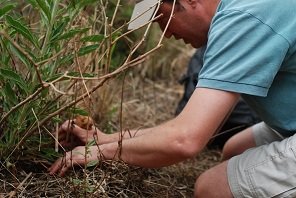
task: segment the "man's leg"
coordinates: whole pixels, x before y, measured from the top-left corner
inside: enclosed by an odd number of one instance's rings
[[[262,122],[246,129],[230,138],[225,144],[223,150],[223,160],[227,160],[234,156],[238,155],[250,148],[269,143],[281,139],[281,137],[279,137],[264,123]],[[226,161],[208,170],[201,175],[197,180],[195,186],[195,197],[203,198],[204,197],[215,197],[219,198],[228,197],[233,197],[230,188],[227,175],[227,166],[229,161]]]
[[[200,175],[195,184],[195,197],[200,198],[231,198],[233,197],[229,186],[227,175],[227,167],[228,161],[225,161],[220,164],[206,171]],[[228,140],[225,144],[223,150],[223,160],[227,160],[233,156],[238,155],[242,153],[246,150],[252,147],[257,146],[254,139],[252,127],[250,127],[235,135]]]
[[[296,145],[296,134],[293,136],[280,141],[273,141],[272,143],[266,144],[263,142],[272,140],[270,139],[272,138],[260,139],[260,143],[256,137],[256,143],[263,145],[258,147],[249,149],[241,154],[233,157],[229,160],[222,163],[210,169],[201,175],[197,180],[195,186],[195,197],[201,198],[222,197],[250,198],[257,197],[292,198],[296,198]],[[273,138],[277,137],[276,134]]]
[[[228,183],[227,174],[227,167],[228,161],[225,161],[220,164],[206,171],[202,174],[200,175],[195,184],[195,188],[194,197],[197,198],[231,198],[233,197]]]
[[[223,160],[227,160],[234,156],[238,155],[242,153],[246,150],[248,149],[256,146],[256,144],[253,133],[253,128],[251,127],[248,128],[236,134],[229,139],[225,144],[223,148],[222,154],[222,158]]]
[[[251,127],[248,128],[239,133],[238,133],[232,137],[225,143],[222,154],[224,160],[230,159],[232,157],[240,154],[247,150],[247,149],[267,144],[271,143],[275,141],[280,141],[284,139],[284,137],[282,136],[277,132],[272,129],[267,125],[263,122],[260,122]]]

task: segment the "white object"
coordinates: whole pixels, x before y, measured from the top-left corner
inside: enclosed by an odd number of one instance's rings
[[[129,30],[133,30],[138,28],[148,23],[155,15],[160,4],[161,0],[136,0],[136,4],[133,11],[129,26],[128,27]]]

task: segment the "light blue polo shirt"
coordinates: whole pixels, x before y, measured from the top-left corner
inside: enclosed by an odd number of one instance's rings
[[[204,65],[200,73],[197,87],[203,87],[241,93],[246,102],[257,112],[260,118],[270,126],[284,135],[293,135],[296,131],[296,22],[296,0],[221,0],[214,17],[209,31],[207,47],[204,58]]]

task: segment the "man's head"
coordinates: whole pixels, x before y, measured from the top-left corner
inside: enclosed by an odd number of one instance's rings
[[[207,36],[210,24],[213,16],[217,7],[219,0],[153,0],[140,0],[136,5],[134,10],[129,29],[134,29],[138,28],[152,20],[156,16],[161,15],[156,21],[159,25],[163,32],[169,21],[170,23],[164,35],[169,38],[169,37],[173,36],[177,39],[183,39],[185,43],[190,43],[194,47],[198,48],[206,44],[207,40]],[[175,7],[173,17],[170,19],[172,12],[173,5]],[[172,4],[176,1],[175,5]]]

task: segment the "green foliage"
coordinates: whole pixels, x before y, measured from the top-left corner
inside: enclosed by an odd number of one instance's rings
[[[75,105],[80,101],[82,96],[87,97],[89,93],[98,88],[99,78],[117,69],[125,60],[130,51],[130,43],[126,37],[120,37],[126,29],[124,25],[128,18],[130,9],[126,7],[121,7],[115,17],[115,9],[117,1],[77,0],[18,0],[1,0],[0,5],[0,116],[0,160],[6,163],[18,159],[22,156],[34,154],[34,156],[42,156],[47,159],[52,160],[56,155],[53,149],[53,140],[51,132],[55,129],[54,123],[62,122],[60,118],[65,112],[69,114],[77,113],[86,115],[88,111]],[[112,27],[106,26],[113,15],[116,19]],[[102,13],[106,13],[110,17],[105,17]],[[117,52],[124,49],[122,53]],[[117,42],[113,41],[118,38]]]

